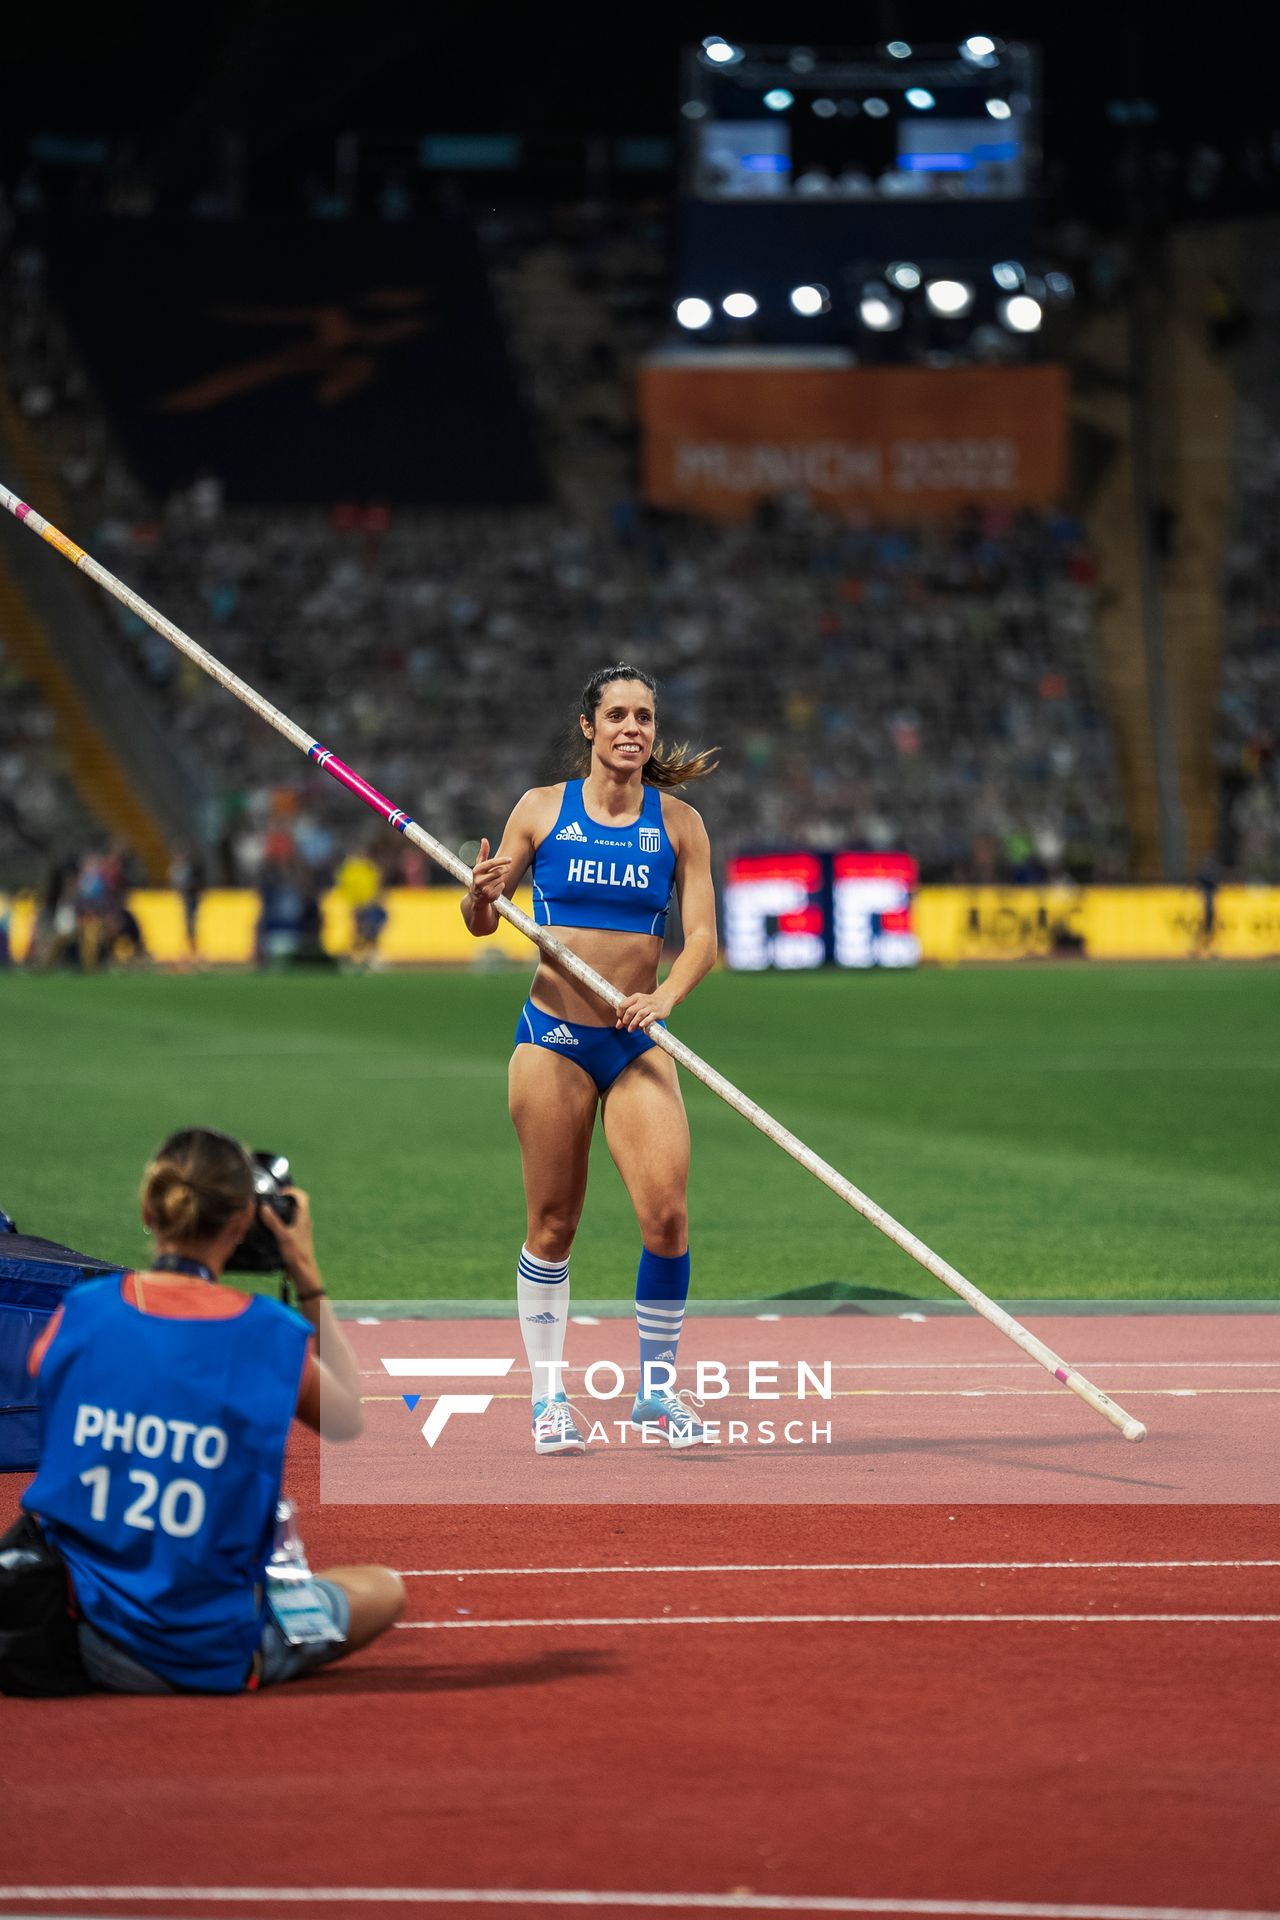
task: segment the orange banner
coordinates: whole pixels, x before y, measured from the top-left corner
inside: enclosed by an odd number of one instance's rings
[[[746,518],[761,501],[799,492],[826,509],[861,509],[895,520],[934,518],[967,503],[1046,506],[1061,498],[1065,479],[1065,376],[1061,366],[989,369],[846,368],[652,362],[639,373],[646,498],[655,505],[729,519]]]

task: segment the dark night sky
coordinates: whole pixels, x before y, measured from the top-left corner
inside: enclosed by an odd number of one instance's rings
[[[53,32],[37,8],[6,22],[0,139],[10,166],[27,134],[37,131],[135,134],[144,153],[181,176],[218,127],[236,124],[248,131],[255,153],[288,164],[345,128],[376,129],[667,133],[675,130],[677,50],[713,31],[738,40],[865,46],[899,34],[917,43],[950,42],[978,29],[1037,43],[1044,49],[1045,143],[1049,156],[1083,173],[1105,174],[1111,142],[1104,105],[1118,93],[1141,91],[1160,107],[1159,137],[1181,146],[1201,134],[1220,140],[1280,123],[1272,64],[1246,27],[1214,32],[1205,13],[1078,1],[1051,7],[1024,0],[964,0],[964,5],[886,0],[840,6],[800,0],[706,0],[706,4],[576,7],[438,0],[378,9],[329,0],[242,0],[187,10],[149,0],[72,1]]]

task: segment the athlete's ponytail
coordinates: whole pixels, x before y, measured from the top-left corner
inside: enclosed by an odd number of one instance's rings
[[[674,744],[669,753],[664,751],[665,743],[656,740],[654,750],[644,767],[642,777],[644,784],[660,788],[675,788],[713,772],[718,764],[718,748],[707,749],[695,754],[690,753],[688,743]]]
[[[718,749],[712,748],[691,755],[687,743],[673,746],[668,753],[662,740],[655,740],[654,747],[641,773],[644,785],[670,789],[707,775],[716,768]],[[594,672],[583,688],[578,708],[581,716],[592,726],[605,688],[615,681],[636,681],[644,685],[656,696],[656,682],[651,676],[627,663],[619,662]],[[572,748],[573,771],[586,777],[591,766],[591,741],[582,734],[581,728],[575,721]]]
[[[162,1239],[194,1244],[210,1240],[255,1198],[254,1170],[245,1149],[230,1136],[213,1130],[194,1127],[174,1133],[160,1147],[145,1171],[140,1194],[144,1224]]]

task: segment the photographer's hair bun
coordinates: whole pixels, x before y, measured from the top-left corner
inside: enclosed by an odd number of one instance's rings
[[[160,1147],[145,1171],[140,1195],[144,1222],[158,1237],[181,1243],[196,1243],[214,1238],[254,1197],[254,1168],[243,1146],[228,1135],[210,1129],[192,1128],[173,1133]]]

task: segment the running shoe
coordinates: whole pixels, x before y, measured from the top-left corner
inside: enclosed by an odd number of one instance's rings
[[[576,1423],[574,1411],[563,1394],[553,1399],[543,1398],[534,1402],[532,1424],[535,1453],[541,1455],[586,1452],[586,1442]]]
[[[692,1411],[692,1406],[701,1407],[705,1402],[688,1389],[637,1396],[631,1414],[631,1426],[640,1429],[657,1429],[672,1448],[684,1448],[707,1441],[706,1428]]]

